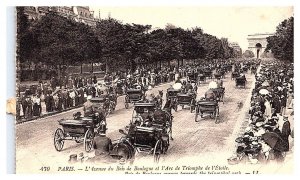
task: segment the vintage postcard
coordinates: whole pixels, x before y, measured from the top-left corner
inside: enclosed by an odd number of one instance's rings
[[[7,106],[16,117],[15,127],[16,135],[16,173],[91,173],[116,174],[290,174],[294,172],[294,12],[293,6],[222,6],[146,7],[107,7],[87,5],[89,6],[15,6],[16,24],[16,101],[10,100]],[[12,110],[16,104],[16,112]]]

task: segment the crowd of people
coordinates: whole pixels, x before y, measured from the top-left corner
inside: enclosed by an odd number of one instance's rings
[[[151,69],[139,68],[134,72],[118,72],[105,74],[104,78],[104,82],[99,81],[95,74],[88,77],[84,76],[76,75],[65,76],[60,78],[56,77],[52,77],[49,81],[39,81],[39,83],[26,88],[23,92],[20,92],[20,97],[18,102],[20,105],[20,113],[19,111],[20,118],[28,119],[55,112],[60,112],[64,110],[83,105],[89,98],[100,96],[101,94],[110,93],[116,89],[117,85],[121,87],[122,92],[121,95],[125,93],[126,89],[138,85],[142,87],[146,91],[150,86],[152,88],[162,83],[170,82],[175,80],[175,73],[178,73],[178,69],[171,67],[166,67],[161,69],[155,68]],[[181,68],[179,72],[182,72]]]
[[[241,162],[254,164],[259,163],[267,163],[271,161],[279,162],[283,162],[286,154],[290,149],[289,142],[289,137],[294,135],[288,118],[293,116],[293,113],[287,114],[287,109],[293,110],[294,79],[293,78],[293,64],[288,64],[273,60],[262,62],[259,72],[256,73],[256,78],[255,87],[252,92],[251,103],[249,111],[249,124],[242,136],[236,139],[237,146],[236,155],[233,159],[229,159],[230,162],[239,163]]]

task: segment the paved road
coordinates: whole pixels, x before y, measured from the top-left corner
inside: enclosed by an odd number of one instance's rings
[[[186,109],[178,108],[178,111],[173,113],[174,118],[173,127],[173,136],[174,140],[170,142],[170,146],[167,154],[162,156],[160,164],[170,164],[175,163],[205,165],[209,164],[216,165],[216,164],[227,165],[227,158],[231,156],[235,145],[234,140],[245,118],[249,105],[249,101],[254,79],[254,75],[247,73],[247,84],[246,88],[236,88],[234,81],[230,79],[229,73],[224,81],[225,91],[225,104],[220,103],[220,123],[216,125],[214,121],[208,117],[202,119],[198,122],[194,121],[195,114]],[[62,152],[57,152],[54,147],[53,142],[53,135],[55,131],[59,126],[57,120],[64,118],[71,118],[73,113],[83,108],[77,109],[41,119],[16,125],[16,159],[17,172],[40,172],[39,169],[43,166],[48,166],[52,164],[50,172],[56,172],[56,166],[60,165],[65,165],[70,154],[84,152],[84,148],[82,143],[78,144],[72,141],[66,142]],[[129,123],[133,111],[132,106],[128,109],[124,109],[124,96],[120,96],[118,100],[116,111],[108,117],[107,121],[108,125],[108,136],[114,140],[122,136],[117,130],[124,127]],[[136,159],[135,164],[139,164],[152,163],[152,157],[149,155],[138,154]],[[203,96],[208,87],[208,84],[199,85],[197,98]],[[152,92],[157,94],[159,89],[165,91],[172,83],[162,85],[151,90],[148,94]],[[237,105],[238,102],[242,102],[243,106],[240,110]],[[86,155],[93,156],[94,151],[92,151]]]

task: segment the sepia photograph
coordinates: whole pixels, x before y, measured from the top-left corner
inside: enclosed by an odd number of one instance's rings
[[[83,173],[116,174],[196,174],[200,175],[233,174],[293,174],[295,170],[294,165],[294,6],[269,6],[98,6],[14,6],[15,19],[10,20],[15,23],[16,40],[15,45],[16,87],[15,138],[15,173],[20,174]]]

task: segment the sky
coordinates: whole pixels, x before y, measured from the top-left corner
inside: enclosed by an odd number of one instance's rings
[[[231,42],[237,42],[245,52],[248,46],[247,35],[259,33],[274,33],[276,30],[276,26],[285,19],[286,19],[294,15],[293,7],[289,6],[279,6],[275,7],[269,6],[250,6],[246,7],[232,6],[233,7],[227,6],[220,7],[214,6],[202,6],[166,7],[168,6],[160,7],[148,7],[144,6],[138,7],[112,7],[90,6],[90,10],[94,10],[96,18],[99,16],[99,9],[100,11],[100,17],[103,19],[107,18],[109,13],[111,17],[120,20],[124,23],[148,24],[155,28],[164,28],[167,23],[170,23],[174,25],[185,29],[195,27],[200,27],[205,31],[203,32],[219,37],[217,38],[225,37]]]

